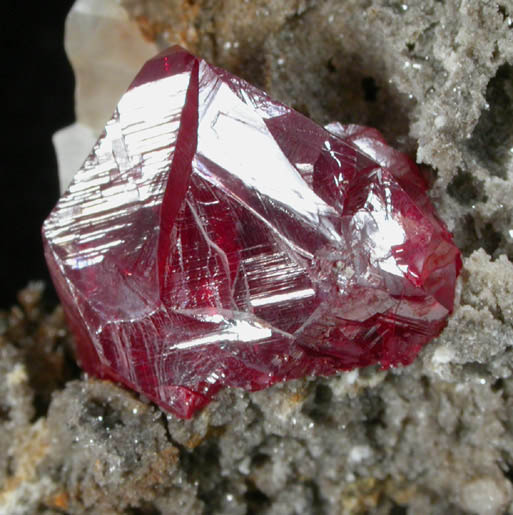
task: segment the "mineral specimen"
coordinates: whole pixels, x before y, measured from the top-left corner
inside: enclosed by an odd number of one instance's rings
[[[120,101],[114,115],[69,188],[45,222],[43,230],[47,260],[76,339],[81,365],[91,374],[125,384],[181,417],[189,417],[225,386],[257,390],[285,380],[310,375],[325,375],[377,363],[385,367],[411,363],[424,344],[440,333],[453,306],[455,283],[461,264],[460,255],[443,223],[437,217],[426,193],[427,184],[412,161],[389,147],[375,129],[335,123],[323,128],[235,76],[202,60],[175,46],[147,62]]]

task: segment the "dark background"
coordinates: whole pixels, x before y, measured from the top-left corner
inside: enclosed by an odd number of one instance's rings
[[[73,0],[52,0],[48,2],[9,2],[9,7],[5,6],[0,25],[1,70],[2,132],[0,182],[0,309],[5,309],[16,302],[16,292],[30,280],[39,279],[49,280],[41,248],[40,228],[44,219],[59,197],[56,159],[51,140],[52,134],[58,129],[72,123],[74,119],[73,98],[74,81],[71,68],[66,58],[63,45],[65,17],[72,5]],[[48,295],[53,297],[50,285]]]

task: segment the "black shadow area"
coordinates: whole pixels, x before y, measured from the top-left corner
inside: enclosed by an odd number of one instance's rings
[[[41,246],[40,229],[42,222],[58,198],[58,184],[56,160],[51,141],[52,134],[58,129],[71,123],[74,119],[73,98],[74,81],[72,71],[65,55],[63,44],[65,16],[73,4],[73,0],[54,0],[50,2],[9,2],[4,5],[0,23],[0,61],[1,120],[2,126],[0,168],[0,309],[6,308],[15,302],[16,292],[30,280],[39,279],[49,280]]]

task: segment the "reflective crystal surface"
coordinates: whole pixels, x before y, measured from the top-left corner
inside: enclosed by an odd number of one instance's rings
[[[460,255],[443,223],[439,220],[426,193],[426,184],[412,160],[389,147],[375,129],[335,124],[323,128],[240,79],[197,58],[176,46],[147,62],[121,100],[111,120],[69,188],[45,222],[43,232],[47,261],[76,338],[80,363],[88,373],[125,384],[181,417],[188,417],[210,401],[219,388],[230,386],[256,391],[280,381],[310,375],[325,375],[377,363],[385,367],[411,363],[424,344],[440,333],[453,306],[455,283],[461,264]]]

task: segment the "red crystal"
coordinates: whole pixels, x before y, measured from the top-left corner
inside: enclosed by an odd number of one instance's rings
[[[412,160],[389,147],[376,129],[335,124],[323,128],[240,79],[197,58],[176,46],[147,62],[130,87],[74,181],[45,222],[43,231],[48,265],[76,338],[80,363],[88,373],[123,383],[181,417],[189,417],[225,385],[254,391],[284,380],[310,375],[324,375],[377,363],[384,367],[409,364],[428,341],[440,333],[453,306],[456,277],[461,266],[460,255],[443,223],[438,219],[426,192],[427,186]]]

